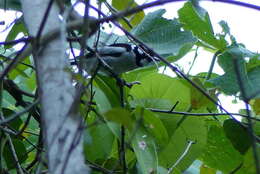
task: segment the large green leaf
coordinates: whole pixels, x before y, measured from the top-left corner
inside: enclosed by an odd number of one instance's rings
[[[208,135],[207,145],[202,156],[201,157],[203,161],[204,164],[212,168],[214,168],[222,171],[226,173],[228,173],[232,171],[242,163],[243,157],[237,150],[235,150],[233,146],[229,140],[225,135],[225,133],[222,127],[217,125],[212,125],[209,130]]]
[[[248,74],[249,81],[250,87],[250,88],[247,92],[249,96],[249,97],[258,98],[260,97],[260,77],[259,79],[260,75],[260,66],[256,67],[258,68],[255,68],[246,74]]]
[[[183,116],[181,115],[172,114],[160,113],[156,113],[162,122],[163,122],[164,126],[166,129],[168,133],[168,136],[171,137],[173,135],[176,130],[178,126],[178,124],[182,119]]]
[[[214,48],[222,50],[223,49],[228,45],[224,39],[225,38],[216,38],[216,37],[213,30],[209,16],[207,12],[204,12],[203,14],[194,7],[191,2],[187,2],[178,12],[180,22],[183,24],[185,29],[192,31],[192,33],[205,43],[214,47]]]
[[[192,109],[198,110],[197,109],[207,108],[212,112],[213,112],[218,109],[217,108],[215,104],[211,101],[203,94],[195,88],[196,87],[191,86],[191,105]],[[204,87],[202,83],[199,78],[192,78],[193,82],[195,83],[203,89],[205,90],[203,91],[207,91]],[[213,94],[211,96],[212,98],[216,98],[213,91]]]
[[[137,27],[132,30],[132,34],[134,35],[141,40],[160,54],[164,54],[177,56],[178,54],[182,56],[190,50],[193,45],[196,41],[196,39],[192,36],[191,32],[181,30],[181,25],[176,19],[172,20],[169,20],[162,17],[162,16],[165,12],[165,10],[158,10],[156,11],[148,14],[144,19]]]
[[[247,152],[244,157],[244,162],[243,160],[242,167],[235,173],[238,174],[256,174],[256,168],[255,161],[252,149],[251,147]],[[257,152],[258,158],[260,155],[260,149],[258,145]]]
[[[84,139],[87,140],[84,144],[84,151],[87,158],[88,159],[94,161],[98,159],[102,159],[104,160],[109,157],[112,147],[114,139],[114,135],[113,134],[110,130],[108,126],[105,124],[100,124],[94,127],[90,127],[85,135]]]
[[[125,10],[138,6],[138,4],[133,0],[112,0],[112,6],[116,9],[120,11]],[[143,11],[140,11],[140,12],[133,14],[127,17],[126,18],[131,25],[132,26],[134,27],[141,22],[145,15]],[[120,20],[120,22],[126,30],[127,29],[131,29],[124,20]]]
[[[134,123],[132,118],[131,117],[131,113],[125,109],[121,108],[114,108],[110,110],[104,114],[105,118],[109,121],[112,121],[119,124],[119,125],[123,125],[124,126],[130,130],[134,129],[133,128],[133,123]]]
[[[13,129],[17,131],[18,131],[23,122],[22,121],[20,117],[18,117],[16,118],[9,123],[9,126]],[[12,115],[16,113],[12,110],[7,108],[2,108],[3,115],[6,119],[7,118]]]
[[[174,133],[165,149],[163,149],[159,155],[159,163],[163,166],[169,168],[171,167],[178,161],[185,151],[190,140],[191,141],[195,142],[191,146],[187,151],[187,152],[182,159],[181,159],[176,167],[177,168],[182,171],[183,171],[189,167],[198,157],[201,153],[203,149],[206,144],[207,134],[207,129],[205,125],[204,119],[202,119],[195,117],[187,117],[181,124]]]
[[[216,78],[209,80],[218,87],[225,93],[229,95],[234,95],[238,92],[239,92],[242,86],[240,84],[239,86],[238,78],[239,76],[242,81],[243,85],[247,98],[253,95],[258,91],[259,91],[260,84],[259,75],[260,72],[258,67],[253,69],[249,72],[247,72],[246,67],[246,61],[243,59],[246,57],[253,57],[256,55],[255,54],[251,52],[240,46],[235,45],[237,46],[232,46],[229,48],[222,54],[218,57],[218,62],[225,72],[225,74]],[[235,65],[236,67],[239,73],[238,75],[236,69],[235,69]],[[237,65],[234,64],[236,60],[237,64]]]
[[[95,93],[94,98],[95,102],[96,101],[98,109],[101,113],[104,113],[112,108],[112,103],[111,105],[110,101],[107,96],[102,90],[98,88],[94,88]]]
[[[29,78],[29,77],[26,73],[25,71],[31,67],[28,66],[23,64],[19,64],[13,69],[12,70],[12,71],[8,73],[10,74],[8,74],[9,78],[13,80],[20,76],[27,78]],[[22,62],[29,65],[31,64],[29,56]]]
[[[247,130],[240,125],[235,121],[233,119],[229,119],[225,121],[223,127],[226,135],[229,139],[235,148],[242,154],[246,153],[249,148],[251,145],[251,140],[249,135],[248,134]]]
[[[161,147],[167,144],[169,139],[167,131],[165,127],[160,119],[157,115],[152,112],[148,110],[144,110],[143,108],[138,108],[135,110],[135,114],[137,118],[137,122],[139,122],[139,120],[143,120],[143,123],[146,129],[155,139],[157,144]]]
[[[143,174],[156,173],[156,172],[158,169],[158,160],[155,143],[153,139],[148,132],[146,132],[143,128],[139,128],[133,133],[135,133],[132,139],[132,145],[137,158],[137,160]]]
[[[19,163],[22,164],[28,158],[28,154],[27,154],[25,146],[21,140],[16,139],[12,139],[12,142],[14,146],[15,152],[17,156]],[[12,169],[16,167],[15,160],[13,158],[12,151],[10,149],[10,144],[7,143],[4,148],[3,155],[4,158],[8,169]]]
[[[200,174],[216,174],[217,173],[216,169],[210,168],[204,165],[201,165],[200,170]]]
[[[98,88],[102,90],[103,94],[105,95],[107,100],[108,100],[110,105],[113,107],[119,107],[121,106],[119,101],[120,101],[119,89],[117,84],[115,80],[113,78],[100,75],[98,75],[95,79],[95,84]],[[100,99],[100,104],[102,104],[102,102]],[[101,108],[100,108],[100,109],[104,110]]]
[[[160,108],[163,106],[159,103],[162,101],[166,101],[164,102],[169,110],[177,102],[179,102],[180,103],[176,106],[175,110],[183,110],[187,109],[190,105],[190,90],[188,86],[186,85],[182,79],[174,78],[161,74],[155,73],[154,74],[150,74],[140,79],[141,84],[140,85],[136,85],[131,88],[130,93],[134,98],[135,99],[146,99],[151,101],[154,103],[154,108]],[[152,101],[157,100],[157,104]],[[150,107],[151,105],[147,106],[143,106],[146,107]]]

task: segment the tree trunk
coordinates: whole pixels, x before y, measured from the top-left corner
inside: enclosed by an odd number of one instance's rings
[[[75,96],[75,89],[72,84],[70,73],[66,71],[66,67],[68,67],[68,61],[65,54],[66,46],[65,48],[66,42],[65,37],[57,37],[57,38],[48,43],[45,47],[37,50],[33,54],[35,63],[38,83],[39,95],[41,103],[41,119],[44,136],[44,140],[48,162],[49,173],[54,174],[88,174],[88,167],[84,164],[83,147],[83,138],[82,134],[83,130],[82,121],[78,113],[69,112]],[[31,36],[36,36],[47,7],[50,0],[21,0],[25,22]],[[59,18],[59,9],[54,2],[48,15],[48,19],[44,25],[42,35],[50,31],[59,27],[62,29],[61,21]],[[64,32],[60,34],[65,34]]]

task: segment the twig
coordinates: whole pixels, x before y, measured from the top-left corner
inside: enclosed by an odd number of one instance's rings
[[[0,42],[0,45],[14,45],[22,42],[26,43],[32,41],[32,37],[24,37],[19,39],[8,41]]]
[[[245,7],[253,9],[258,10],[260,11],[260,6],[259,6],[252,4],[244,2],[237,1],[233,0],[204,0],[207,1],[219,2],[224,3],[231,4],[243,7]]]
[[[0,54],[0,58],[1,57],[4,59],[3,62],[13,61],[14,59],[10,57],[6,56],[2,54]],[[32,69],[35,70],[35,67],[29,64],[23,62],[19,62],[19,63]]]
[[[190,72],[193,67],[198,55],[198,51],[199,47],[198,45],[195,51],[195,54],[193,58],[193,60],[189,69],[187,73],[188,77],[190,73]]]
[[[23,170],[19,162],[19,160],[16,153],[12,140],[9,134],[5,134],[5,135],[7,138],[7,139],[9,146],[11,152],[14,159],[17,170],[17,173],[20,174],[24,174]]]
[[[165,113],[172,114],[180,115],[191,116],[222,116],[231,114],[232,115],[238,116],[246,118],[248,118],[248,116],[243,114],[235,113],[228,113],[228,114],[226,113],[197,113],[183,112],[175,111],[167,110],[163,110],[151,108],[145,108],[153,112]],[[251,117],[250,119],[258,121],[260,121],[260,119],[259,118]]]
[[[26,55],[28,54],[24,55],[26,49],[27,51],[28,47],[29,49],[28,44],[29,43],[25,43],[25,44],[15,57],[11,63],[1,72],[3,73],[0,73],[0,81],[3,81],[4,78],[12,69],[14,67],[20,62],[18,61],[21,61],[28,56]],[[31,53],[32,48],[30,51]]]
[[[35,45],[34,46],[38,49],[39,49],[40,43],[40,41],[41,35],[45,26],[45,24],[47,20],[49,14],[54,1],[55,0],[49,0],[49,2],[47,6],[47,9],[46,9],[42,20],[40,24],[39,29],[36,35],[35,41]]]
[[[191,145],[195,143],[194,141],[188,141],[187,147],[186,147],[184,151],[180,157],[180,158],[177,159],[177,160],[168,171],[167,174],[170,174],[173,170],[183,159],[187,154],[191,147]]]
[[[260,161],[258,155],[257,144],[257,140],[254,133],[253,123],[251,118],[252,118],[249,106],[249,100],[246,95],[247,95],[245,86],[244,85],[242,78],[242,76],[239,70],[239,66],[240,66],[238,62],[239,61],[238,59],[240,58],[236,57],[232,57],[235,71],[236,75],[236,76],[241,93],[242,98],[245,104],[247,116],[248,127],[247,129],[248,133],[250,136],[252,143],[252,149],[255,162],[256,174],[260,174]]]
[[[209,80],[211,77],[213,70],[217,57],[221,52],[222,51],[217,51],[213,56],[210,66],[209,70],[206,77],[205,81]]]
[[[115,14],[119,12],[108,3],[109,2],[104,1],[104,3],[111,12],[113,14]],[[132,29],[133,27],[126,17],[122,17],[123,21],[127,24],[128,27]]]
[[[15,113],[8,117],[4,119],[0,120],[0,125],[2,125],[10,122],[23,114],[29,111],[36,105],[39,103],[39,99],[37,99],[37,100],[33,102],[33,103],[23,110],[19,112]]]

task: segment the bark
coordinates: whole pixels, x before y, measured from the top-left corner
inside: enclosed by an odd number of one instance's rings
[[[41,105],[41,117],[42,127],[44,134],[44,143],[47,151],[46,153],[48,161],[49,173],[54,174],[88,174],[88,167],[84,164],[83,147],[83,138],[82,134],[83,130],[82,125],[82,121],[78,113],[69,112],[75,96],[75,89],[72,84],[70,74],[66,70],[68,63],[65,53],[66,40],[62,37],[57,37],[56,39],[51,41],[43,48],[33,54],[35,63],[39,90],[39,94]],[[38,31],[49,1],[50,0],[21,0],[25,22],[31,36],[35,36]],[[42,34],[44,34],[58,27],[61,27],[61,22],[58,16],[59,14],[59,10],[55,3],[52,6]]]

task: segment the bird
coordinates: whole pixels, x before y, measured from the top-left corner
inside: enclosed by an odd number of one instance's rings
[[[111,75],[112,72],[118,75],[150,64],[151,62],[160,61],[156,57],[149,55],[149,51],[143,51],[145,50],[142,46],[138,46],[133,44],[125,43],[116,43],[109,45],[96,49],[96,51],[92,50],[84,56],[80,56],[76,57],[75,61],[70,64],[74,65],[78,65],[80,61],[82,67],[89,75],[93,75],[96,71],[104,75]]]

